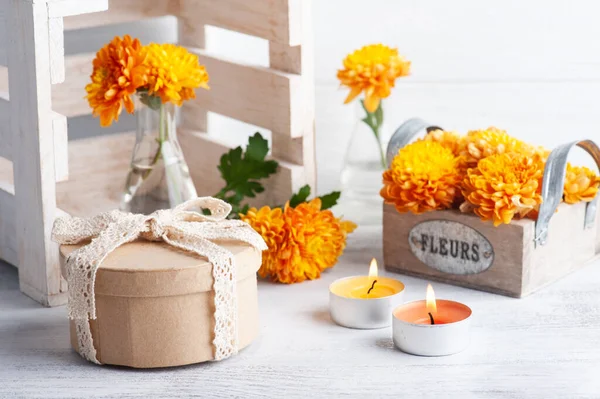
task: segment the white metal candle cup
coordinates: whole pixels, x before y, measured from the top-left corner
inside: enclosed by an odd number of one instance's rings
[[[394,309],[393,314],[393,340],[396,347],[406,353],[423,356],[443,356],[457,353],[467,348],[470,342],[470,317],[473,311],[467,306],[458,302],[447,300],[437,300],[437,324],[432,325],[429,318],[425,299],[404,304]]]
[[[373,280],[373,277],[363,276],[354,276],[337,280],[330,285],[330,314],[333,321],[339,325],[346,327],[358,329],[373,329],[389,327],[391,323],[391,319],[390,315],[395,306],[401,303],[404,291],[404,284],[397,280],[385,277],[377,277],[377,284],[389,288],[391,294],[375,298],[368,298],[357,296],[357,289],[367,291]]]

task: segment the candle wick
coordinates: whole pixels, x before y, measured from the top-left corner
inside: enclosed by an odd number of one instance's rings
[[[428,313],[430,319],[431,325],[435,325],[435,321],[431,312],[428,312]]]
[[[373,289],[376,282],[377,284],[377,280],[374,280],[371,287],[370,288],[367,293],[368,296]]]

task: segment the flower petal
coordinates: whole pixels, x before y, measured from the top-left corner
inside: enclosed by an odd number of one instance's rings
[[[346,98],[344,102],[344,104],[347,104],[356,98],[362,91],[360,87],[353,87],[350,92]]]
[[[366,96],[364,102],[365,108],[366,108],[368,112],[372,113],[376,111],[379,106],[380,100],[380,98],[375,96],[376,95],[372,95],[370,96]]]

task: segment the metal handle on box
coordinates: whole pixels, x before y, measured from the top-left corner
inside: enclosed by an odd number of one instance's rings
[[[594,159],[600,170],[600,148],[592,140],[582,140],[561,145],[552,150],[546,162],[543,178],[542,187],[542,205],[541,203],[535,230],[535,243],[542,245],[546,243],[549,222],[561,201],[563,196],[563,190],[566,173],[567,161],[568,155],[573,147],[578,146],[582,148],[590,154]],[[594,224],[600,195],[597,195],[586,207],[584,228],[591,228]]]
[[[570,151],[574,146],[579,146],[591,155],[600,169],[600,149],[591,139],[573,142],[556,147],[550,154],[545,164],[542,186],[542,203],[540,207],[535,229],[535,243],[542,245],[546,243],[549,222],[562,199],[564,183],[566,174],[567,158]],[[393,158],[401,148],[408,144],[418,133],[424,130],[429,131],[442,128],[430,124],[419,118],[411,118],[397,128],[389,142],[386,154],[389,167]],[[591,228],[594,224],[600,201],[600,194],[586,206],[584,228]]]

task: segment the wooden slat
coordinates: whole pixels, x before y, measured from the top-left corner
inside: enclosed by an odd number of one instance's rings
[[[548,237],[545,245],[534,245],[535,229],[534,222],[524,227],[524,241],[530,244],[525,246],[523,256],[524,260],[523,271],[523,296],[527,295],[548,284],[555,281],[580,268],[595,256],[596,229],[585,229],[584,224],[586,204],[581,202],[576,204],[567,204],[563,202],[558,207],[550,220],[548,227]]]
[[[58,183],[56,189],[57,205],[59,210],[75,216],[92,216],[98,213],[118,208],[131,158],[131,154],[135,140],[135,133],[129,132],[73,141],[69,143],[69,180]],[[9,161],[0,157],[0,188],[5,186],[11,187],[13,183],[13,164]]]
[[[302,0],[254,0],[250,2],[246,0],[180,0],[179,15],[194,15],[199,27],[203,28],[203,25],[211,25],[282,43],[293,45],[301,44],[302,30],[301,12],[299,11]]]
[[[68,139],[67,118],[64,116],[55,112],[52,112],[52,126],[54,142],[54,157],[55,179],[56,182],[60,182],[68,179],[69,174]]]
[[[8,67],[6,66],[0,66],[0,92],[3,92],[8,93]]]
[[[63,115],[53,112],[51,114],[51,122],[54,148],[55,176],[56,182],[68,179],[68,162],[67,149],[68,145],[67,120]],[[0,156],[9,160],[13,160],[13,136],[10,121],[10,101],[7,93],[0,92]]]
[[[290,46],[285,44],[274,42],[269,42],[269,56],[270,66],[281,71],[296,74],[303,74],[303,71],[307,73],[313,73],[313,66],[308,63],[309,52],[307,51],[310,45],[307,41],[304,45]]]
[[[315,138],[315,110],[314,65],[312,46],[311,5],[311,0],[303,0],[301,12],[302,12],[303,30],[302,45],[295,46],[274,42],[269,42],[269,53],[270,67],[282,71],[301,75],[301,84],[300,88],[302,100],[297,111],[301,116],[298,122],[302,137],[294,138],[277,131],[272,131],[272,148],[273,156],[280,159],[302,165],[305,169],[306,183],[312,187],[316,193],[316,161]]]
[[[10,185],[2,181],[0,184],[0,258],[5,261],[16,266],[18,263],[18,247],[16,237],[15,203],[14,188]]]
[[[52,3],[51,16],[68,16],[65,20],[65,30],[72,30],[112,24],[130,22],[166,15],[187,16],[193,15],[197,29],[203,29],[205,25],[211,25],[290,45],[300,45],[302,34],[302,21],[299,11],[302,0],[255,0],[250,4],[245,0],[178,0],[111,0],[108,5],[108,11],[91,14],[86,14],[100,10],[81,11],[89,0],[59,0]],[[105,4],[107,0],[102,0],[98,9]]]
[[[5,0],[0,2],[0,38],[7,37],[7,21],[6,16],[8,9],[9,2]],[[0,66],[4,66],[7,65],[7,40],[0,40]]]
[[[64,35],[64,23],[63,18],[66,17],[108,10],[108,0],[49,0],[47,5],[48,9],[48,22],[50,49],[50,64],[51,82],[54,84],[63,82],[65,78]]]
[[[213,195],[223,188],[224,184],[217,168],[221,155],[228,151],[229,147],[216,139],[205,134],[186,131],[180,131],[179,136],[181,146],[199,195]],[[247,202],[255,206],[272,205],[283,205],[293,193],[303,185],[305,180],[303,167],[280,161],[279,171],[265,182],[265,192]]]
[[[268,129],[279,134],[295,137],[302,137],[302,111],[303,107],[302,78],[296,75],[272,70],[268,68],[240,64],[213,57],[202,51],[198,51],[200,62],[205,65],[210,77],[210,91],[202,90],[196,90],[197,99],[189,101],[188,107],[193,114],[197,110],[207,110],[251,124]]]
[[[175,14],[177,9],[177,0],[110,0],[108,3],[108,10],[103,12],[90,14],[76,15],[65,18],[65,30],[73,30],[89,28],[113,24],[117,24],[131,22],[135,22],[140,20],[162,16]],[[71,0],[77,2],[82,0]]]
[[[108,0],[47,0],[48,12],[48,18],[59,18],[83,14],[93,13],[108,10]]]
[[[68,117],[72,117],[91,114],[91,110],[85,98],[85,86],[89,83],[89,79],[92,69],[92,64],[95,54],[81,54],[67,57],[65,61],[66,74],[66,78],[64,82],[52,87],[52,102],[53,110]]]
[[[55,84],[63,82],[65,78],[64,35],[63,17],[58,17],[56,18],[50,18],[48,23],[49,31],[50,53],[50,63],[51,83]]]
[[[211,56],[206,52],[197,50],[201,61],[205,65],[210,76],[210,92],[199,88],[196,92],[197,98],[185,104],[191,113],[211,111],[291,137],[302,137],[307,121],[305,114],[307,108],[303,83],[304,78],[297,75],[257,66],[243,65]],[[68,117],[87,115],[92,113],[84,97],[84,87],[88,83],[95,54],[81,54],[65,58],[66,78],[64,82],[52,87],[52,104],[55,111]],[[7,71],[0,67],[0,91],[8,88]],[[187,125],[191,128],[198,129],[197,127]]]
[[[57,184],[56,192],[58,211],[77,216],[92,216],[98,213],[118,208],[131,157],[131,153],[135,139],[135,133],[125,133],[85,139],[74,141],[69,144],[69,180]],[[0,158],[0,189],[3,183],[9,186],[13,184],[13,167],[10,161]]]
[[[179,32],[178,36],[179,44],[198,49],[206,49],[206,30],[204,25],[198,24],[193,15],[186,15],[179,15],[178,22],[178,26]],[[201,110],[196,107],[189,110],[189,105],[186,101],[182,106],[181,119],[181,124],[195,131],[208,132],[208,114],[206,110]]]
[[[128,171],[135,139],[135,133],[131,132],[72,141],[69,145],[69,180],[57,184],[57,203],[59,208],[72,215],[79,216],[92,216],[100,212],[118,208],[123,192],[126,176]]]
[[[51,110],[51,90],[48,16],[47,4],[42,2],[31,3],[20,0],[10,0],[8,19],[10,35],[8,53],[9,70],[19,72],[10,74],[10,124],[13,137],[13,151],[16,204],[16,238],[18,242],[19,279],[21,290],[40,303],[50,306],[64,304],[66,299],[64,281],[61,277],[57,245],[50,240],[50,233],[55,217],[56,204],[54,158],[54,145]]]
[[[131,153],[135,139],[135,133],[118,134],[74,141],[69,144],[70,172],[69,180],[57,184],[57,203],[59,208],[70,214],[78,216],[90,216],[102,211],[113,209],[118,207],[130,161]],[[204,134],[187,131],[179,131],[180,143],[199,195],[215,195],[224,185],[217,168],[221,155],[230,149],[227,145],[214,138]],[[297,189],[306,183],[303,167],[280,161],[280,168],[278,174],[270,178],[265,184],[266,192],[248,202],[256,206],[284,204]],[[8,161],[0,159],[0,181],[12,184],[12,164]]]
[[[85,97],[85,87],[89,82],[90,76],[92,69],[92,62],[96,53],[85,53],[66,57],[65,60],[66,79],[61,83],[52,86],[51,90],[53,110],[69,118],[91,114],[91,110]],[[8,69],[0,66],[0,92],[4,91],[8,91]]]
[[[51,89],[53,110],[69,118],[78,116],[87,115],[92,113],[85,98],[85,86],[88,82],[92,67],[92,60],[96,54],[80,54],[82,55],[68,56],[65,60],[66,78],[63,83],[53,85]],[[4,91],[8,92],[8,69],[0,66],[0,92]]]
[[[12,159],[12,133],[10,127],[10,107],[8,93],[0,91],[0,157]]]

